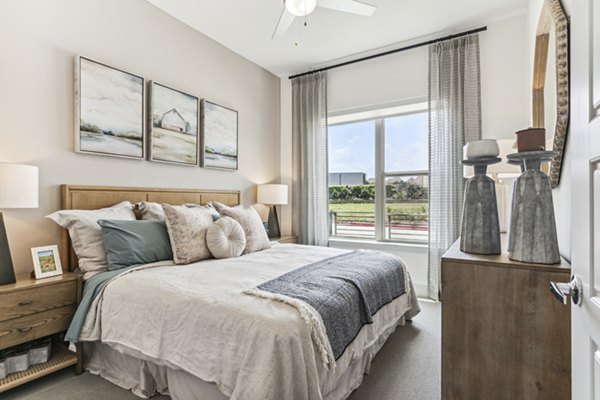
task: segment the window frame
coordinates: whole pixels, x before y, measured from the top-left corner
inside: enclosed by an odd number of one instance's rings
[[[424,244],[428,242],[429,234],[423,239],[387,239],[385,233],[386,208],[385,185],[386,178],[402,176],[429,176],[429,170],[395,171],[385,172],[385,119],[420,113],[428,111],[428,103],[421,101],[398,106],[354,113],[341,114],[328,118],[328,129],[330,127],[368,121],[373,121],[375,129],[375,152],[374,156],[375,196],[374,239],[354,236],[344,236],[330,235],[330,239],[359,240],[373,240],[377,242],[393,243]],[[429,208],[427,215],[429,220]]]

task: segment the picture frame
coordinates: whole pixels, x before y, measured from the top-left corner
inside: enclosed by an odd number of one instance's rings
[[[200,166],[199,144],[200,138],[199,129],[200,101],[198,97],[159,83],[154,81],[150,81],[149,88],[150,107],[149,116],[149,147],[150,161],[162,162],[166,163],[191,166]]]
[[[59,252],[57,245],[52,245],[48,246],[30,248],[31,250],[34,266],[34,274],[36,279],[41,279],[64,274],[63,273]]]
[[[77,55],[75,59],[75,89],[74,136],[75,152],[80,153],[144,160],[146,156],[145,132],[146,80],[142,77],[83,56]]]
[[[238,111],[231,109],[207,100],[202,100],[201,105],[202,149],[202,167],[229,170],[238,170]]]

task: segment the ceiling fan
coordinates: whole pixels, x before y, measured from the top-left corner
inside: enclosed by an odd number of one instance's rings
[[[273,34],[272,39],[282,36],[290,27],[296,17],[305,17],[314,11],[317,6],[334,10],[365,16],[372,16],[377,7],[354,0],[283,0],[284,8],[279,20],[278,24]]]

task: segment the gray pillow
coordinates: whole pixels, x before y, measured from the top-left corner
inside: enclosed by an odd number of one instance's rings
[[[98,222],[102,230],[103,241],[105,247],[109,270],[113,270],[135,265],[146,264],[159,261],[167,260],[171,260],[173,256],[165,221],[142,220],[138,221],[100,220]]]
[[[256,210],[252,207],[244,208],[238,206],[232,207],[223,206],[218,210],[222,217],[230,217],[237,221],[242,226],[246,239],[246,245],[243,254],[246,254],[270,248],[270,241],[265,230],[262,220]]]
[[[210,258],[211,254],[206,243],[206,234],[207,230],[213,223],[212,211],[204,207],[195,207],[191,208],[183,206],[173,206],[166,204],[162,204],[165,216],[165,219],[173,252],[173,259],[176,264],[187,264],[205,259]]]

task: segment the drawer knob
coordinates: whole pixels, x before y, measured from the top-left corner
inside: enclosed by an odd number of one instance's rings
[[[20,333],[24,333],[29,331],[33,328],[31,327],[27,327],[23,328],[19,328],[16,330]]]
[[[29,301],[25,301],[18,303],[19,306],[23,306],[30,305],[34,302],[31,300],[27,300]]]

